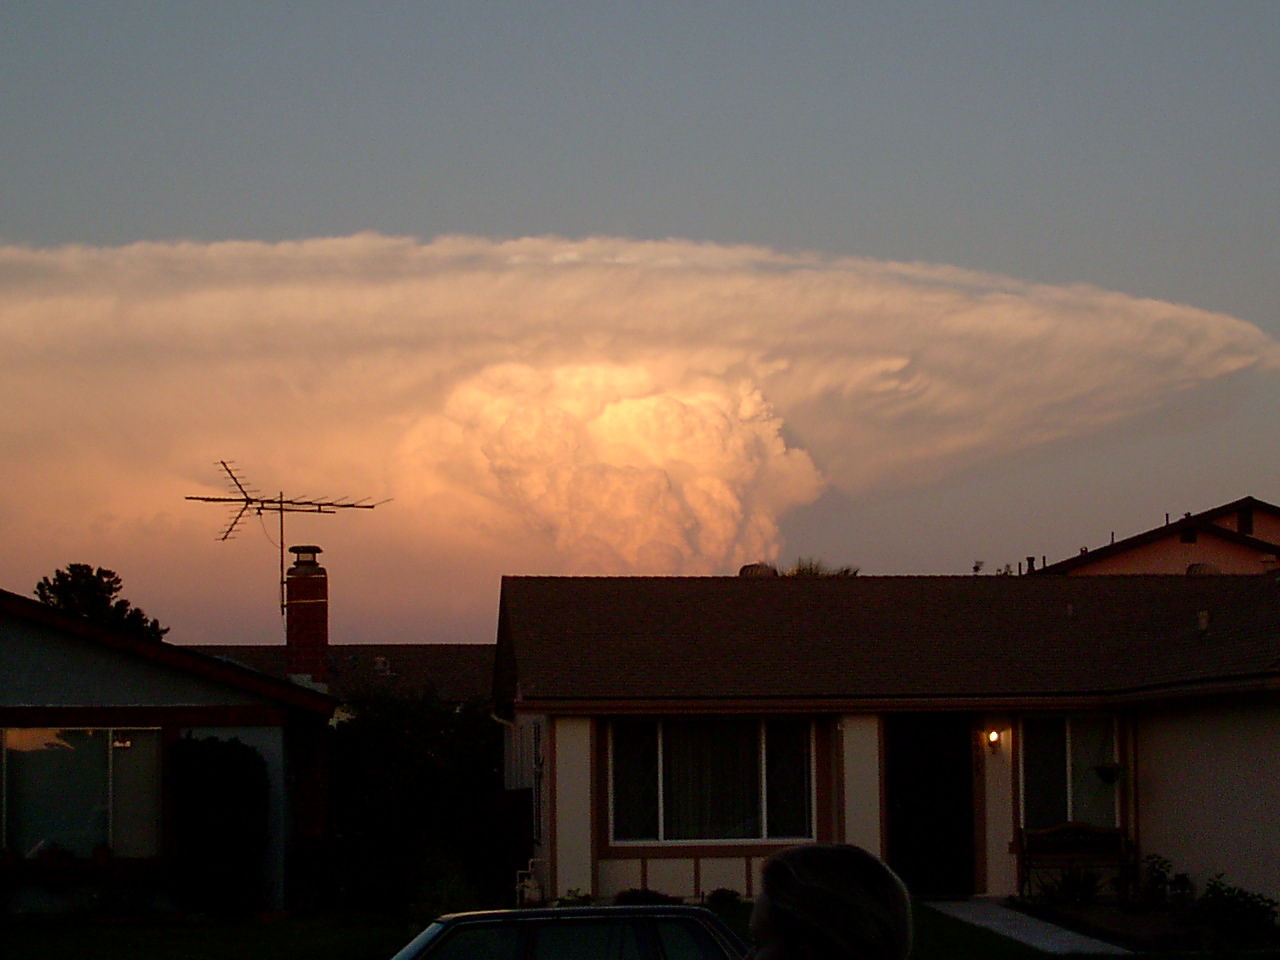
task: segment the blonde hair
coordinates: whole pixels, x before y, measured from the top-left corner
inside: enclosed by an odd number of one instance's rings
[[[782,941],[791,946],[809,946],[816,960],[906,960],[911,952],[912,932],[910,897],[901,880],[879,859],[856,845],[814,845],[793,847],[768,857],[762,869],[763,893],[767,899],[770,916]]]

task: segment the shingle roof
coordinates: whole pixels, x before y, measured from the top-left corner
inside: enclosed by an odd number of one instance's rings
[[[1225,683],[1275,684],[1280,675],[1280,582],[1270,576],[936,577],[772,578],[503,578],[500,613],[498,698],[550,704],[595,701],[636,706],[659,701],[865,701],[1114,697],[1155,694]]]
[[[349,700],[374,690],[401,693],[431,693],[444,703],[455,704],[477,699],[489,700],[492,688],[494,649],[493,644],[345,644],[329,646],[330,690],[340,700]],[[203,645],[195,648],[206,654],[235,662],[272,676],[283,677],[287,674],[284,645]]]

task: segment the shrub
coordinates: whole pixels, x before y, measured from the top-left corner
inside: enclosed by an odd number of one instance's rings
[[[1049,901],[1073,905],[1086,905],[1096,902],[1102,890],[1103,884],[1101,875],[1096,871],[1078,867],[1068,867],[1061,870],[1055,879],[1044,881],[1041,888],[1043,898]]]
[[[1277,909],[1280,903],[1270,898],[1226,883],[1221,873],[1207,881],[1204,892],[1196,903],[1196,912],[1209,929],[1211,937],[1219,945],[1238,947],[1266,944],[1277,935]]]
[[[175,888],[190,909],[216,915],[246,914],[263,907],[266,895],[266,853],[268,844],[269,788],[266,761],[256,749],[236,738],[224,741],[213,736],[197,739],[189,735],[170,745],[168,760],[174,798]]]
[[[705,903],[708,908],[718,913],[731,909],[740,903],[742,899],[741,895],[738,891],[727,888],[719,888],[707,894],[705,898]]]
[[[621,892],[615,896],[614,901],[615,905],[649,905],[678,904],[683,902],[682,898],[649,889],[632,888]]]
[[[408,909],[409,918],[416,925],[423,928],[437,917],[445,914],[476,909],[480,906],[481,902],[476,886],[457,862],[437,855],[427,855],[418,865],[419,872],[416,882],[410,881]]]
[[[1145,857],[1143,862],[1144,866],[1141,891],[1143,900],[1151,904],[1161,904],[1167,901],[1172,873],[1172,863],[1167,858],[1154,854]]]

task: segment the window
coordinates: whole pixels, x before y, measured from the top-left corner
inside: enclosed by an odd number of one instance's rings
[[[42,850],[61,849],[78,856],[88,856],[101,844],[123,857],[150,857],[159,855],[160,788],[159,781],[160,736],[158,730],[11,728],[3,731],[0,845],[25,858],[37,857]]]
[[[1022,723],[1023,825],[1029,829],[1043,829],[1067,822],[1077,822],[1102,827],[1117,827],[1117,788],[1118,770],[1114,719],[1109,716],[1025,717]]]
[[[515,960],[517,953],[518,927],[513,924],[484,924],[472,926],[465,926],[451,932],[434,947],[430,954],[433,960]],[[410,952],[408,946],[397,958],[403,955],[416,956],[418,951]],[[410,943],[411,948],[418,940]]]
[[[812,722],[806,718],[678,718],[660,720],[614,720],[610,726],[610,750],[612,837],[618,842],[771,839],[808,839],[812,837]]]
[[[1254,531],[1254,516],[1252,508],[1246,507],[1239,510],[1237,517],[1237,532],[1246,535],[1252,535]]]

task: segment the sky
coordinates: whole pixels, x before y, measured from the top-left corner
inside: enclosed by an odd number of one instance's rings
[[[732,574],[745,562],[813,557],[870,574],[955,574],[1065,556],[1246,495],[1280,502],[1280,57],[1280,5],[1080,2],[730,3],[116,3],[5,4],[0,20],[0,543],[0,587],[29,595],[39,578],[76,561],[116,569],[129,598],[186,643],[280,642],[277,517],[249,515],[225,542],[226,508],[184,498],[227,494],[224,459],[263,496],[370,498],[376,509],[286,517],[285,541],[323,546],[334,642],[492,642],[502,574]]]

